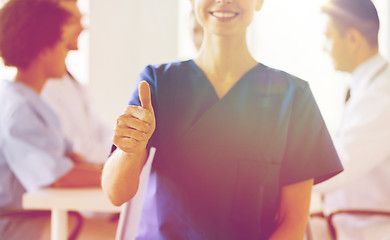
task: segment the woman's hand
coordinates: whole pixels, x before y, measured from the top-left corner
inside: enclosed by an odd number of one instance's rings
[[[151,102],[151,96],[149,84],[145,81],[142,81],[139,86],[139,93],[140,101],[142,106],[127,106],[123,114],[122,114],[117,118],[117,122],[114,131],[113,143],[120,149],[125,152],[131,154],[135,153],[139,153],[146,149],[146,146],[155,129],[155,117],[153,108]]]

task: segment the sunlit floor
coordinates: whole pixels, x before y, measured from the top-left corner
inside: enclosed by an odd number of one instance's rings
[[[81,230],[76,239],[79,240],[114,240],[115,238],[117,225],[118,223],[119,215],[114,216],[113,214],[95,214],[92,218],[91,213],[87,213],[88,215],[83,214],[83,224]],[[46,225],[40,240],[50,240],[51,230],[51,224],[49,219]],[[76,224],[75,218],[70,217],[68,226],[70,231],[75,228]]]
[[[80,240],[114,240],[118,221],[118,219],[113,220],[109,218],[84,218],[84,222],[83,227],[77,239]]]

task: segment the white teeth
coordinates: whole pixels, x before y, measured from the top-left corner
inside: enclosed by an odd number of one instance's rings
[[[230,18],[236,16],[236,14],[232,12],[212,12],[213,15],[219,18]]]

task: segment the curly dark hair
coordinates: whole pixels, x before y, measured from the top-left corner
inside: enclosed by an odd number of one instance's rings
[[[13,66],[22,69],[27,68],[32,61],[45,49],[54,45],[62,39],[62,27],[71,15],[68,11],[60,7],[58,1],[46,0],[9,0],[0,11],[0,55],[3,59],[6,66]]]

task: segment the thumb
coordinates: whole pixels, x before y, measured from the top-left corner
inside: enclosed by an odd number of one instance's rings
[[[151,96],[149,84],[145,81],[141,81],[141,82],[139,86],[139,96],[141,104],[142,107],[151,111],[153,111],[153,110],[151,102]]]

